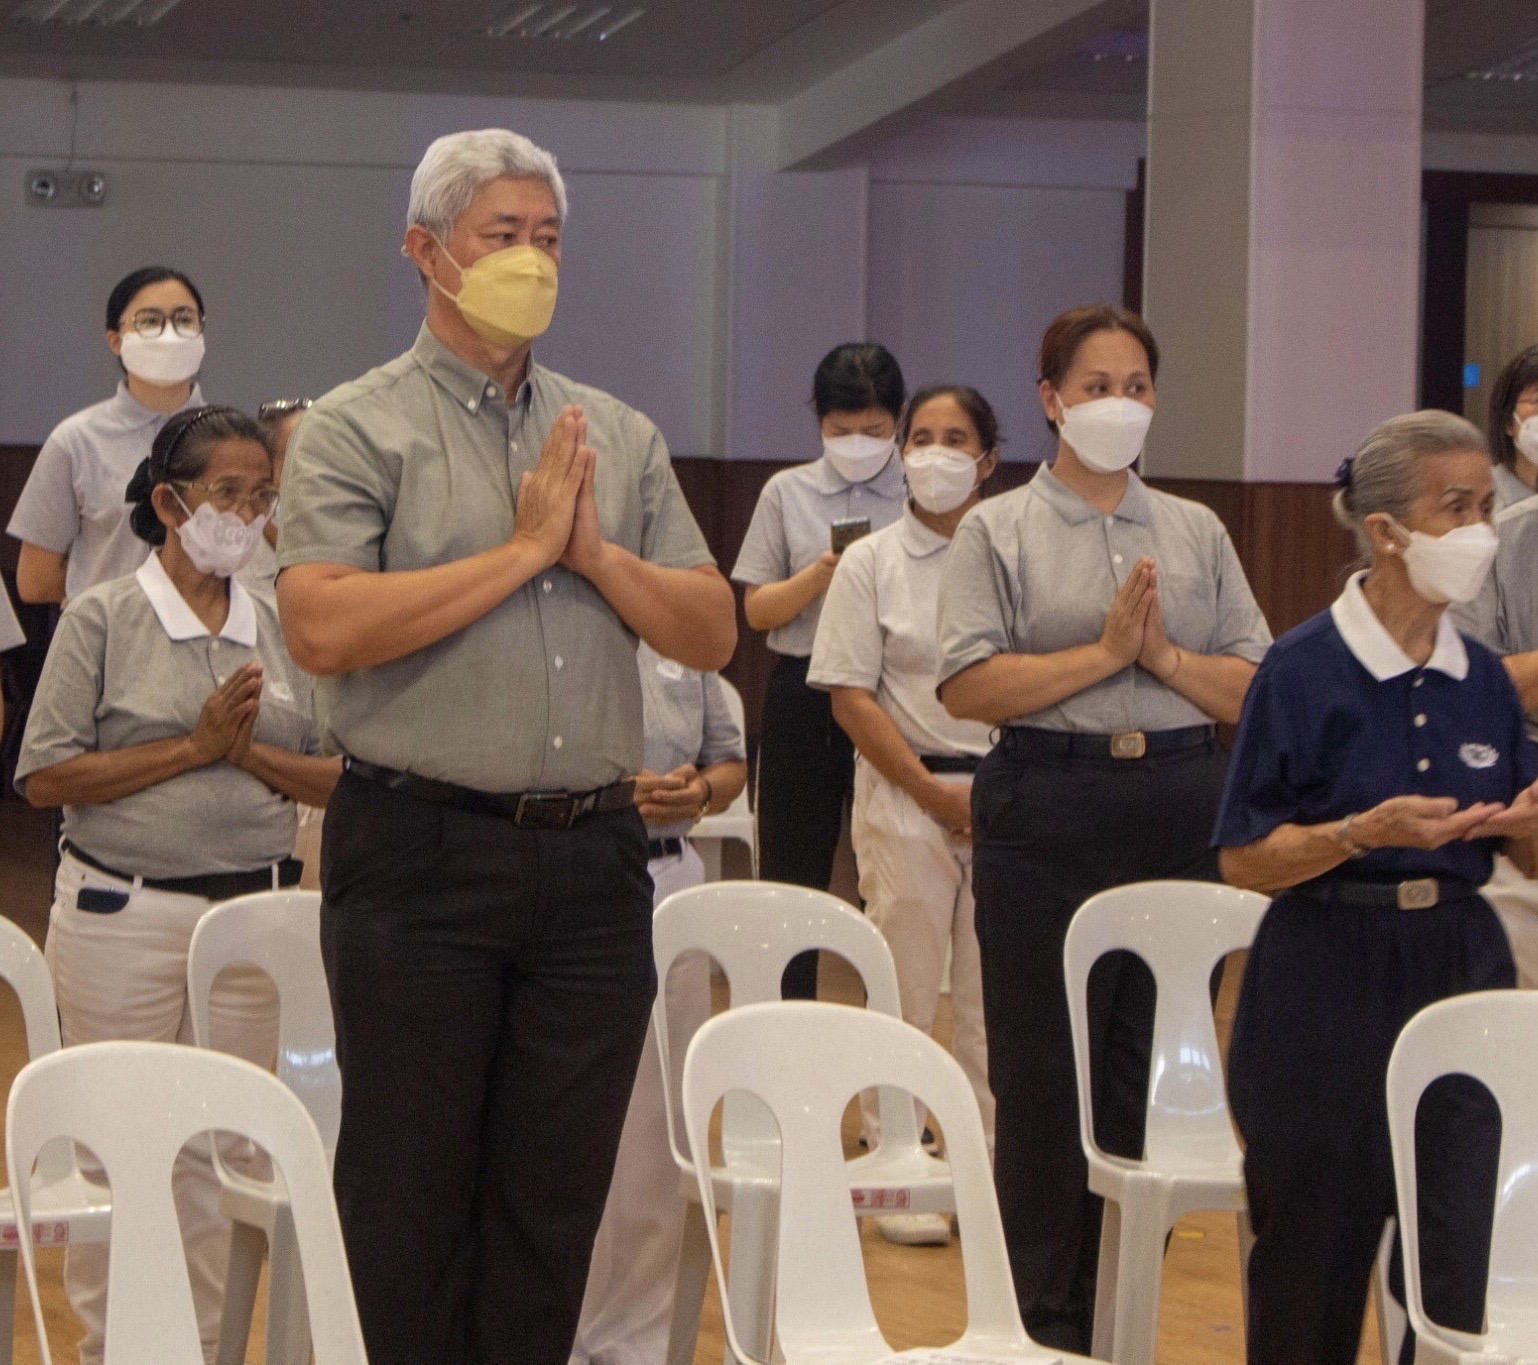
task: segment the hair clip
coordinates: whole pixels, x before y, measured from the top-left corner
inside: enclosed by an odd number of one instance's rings
[[[1346,490],[1350,488],[1352,473],[1355,460],[1355,456],[1348,456],[1340,462],[1334,476],[1334,485],[1339,489]]]

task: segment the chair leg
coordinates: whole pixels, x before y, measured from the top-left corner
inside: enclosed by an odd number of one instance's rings
[[[1247,1342],[1249,1337],[1250,1317],[1248,1269],[1251,1253],[1255,1243],[1255,1237],[1247,1208],[1236,1211],[1236,1222],[1242,1313]]]
[[[731,1219],[728,1293],[733,1324],[742,1349],[757,1361],[769,1361],[773,1339],[773,1310],[776,1278],[777,1194],[770,1192],[738,1193],[734,1199]],[[726,1355],[727,1365],[733,1365],[729,1346]]]
[[[286,1206],[277,1214],[270,1251],[267,1314],[266,1365],[308,1365],[310,1358],[310,1338],[307,1303],[299,1253],[290,1210]]]
[[[1118,1295],[1118,1268],[1121,1224],[1120,1207],[1116,1201],[1106,1197],[1103,1201],[1103,1218],[1098,1258],[1095,1308],[1092,1332],[1091,1354],[1096,1360],[1109,1361],[1113,1359],[1115,1312]]]
[[[1391,1218],[1387,1221],[1374,1265],[1372,1286],[1377,1319],[1381,1365],[1397,1365],[1405,1333],[1408,1329],[1408,1319],[1405,1310],[1393,1296],[1389,1287],[1389,1268],[1397,1232],[1397,1221]]]
[[[261,1229],[237,1221],[233,1223],[216,1365],[244,1365],[261,1268],[268,1247]]]
[[[1154,1365],[1163,1259],[1169,1222],[1160,1200],[1130,1198],[1122,1209],[1112,1352],[1110,1358],[1117,1365]]]
[[[18,1250],[0,1250],[0,1365],[11,1365],[13,1349],[14,1322],[19,1256]]]
[[[712,1269],[710,1245],[702,1207],[693,1200],[686,1200],[686,1210],[667,1349],[666,1365],[693,1365],[697,1342],[700,1317],[706,1288]]]

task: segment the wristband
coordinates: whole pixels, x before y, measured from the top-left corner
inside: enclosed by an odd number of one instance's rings
[[[707,814],[714,798],[713,788],[708,778],[702,774],[698,778],[705,790],[705,795],[700,810],[701,817]]]
[[[1357,814],[1353,813],[1346,816],[1337,827],[1334,833],[1336,841],[1343,847],[1350,859],[1359,859],[1367,855],[1370,850],[1356,842],[1351,835],[1351,825]]]

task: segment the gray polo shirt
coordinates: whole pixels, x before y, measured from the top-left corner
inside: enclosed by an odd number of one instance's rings
[[[702,673],[665,658],[642,641],[636,655],[643,699],[645,731],[643,769],[663,775],[689,763],[701,770],[714,763],[746,759],[745,738],[731,711],[721,678],[715,673]],[[695,822],[683,821],[668,826],[647,828],[652,838],[683,837]]]
[[[1500,510],[1495,519],[1498,547],[1495,562],[1478,596],[1470,603],[1452,605],[1447,613],[1457,628],[1501,656],[1538,651],[1538,500],[1530,497]],[[1538,736],[1538,717],[1529,714],[1529,730]]]
[[[835,520],[868,517],[873,531],[894,523],[901,514],[906,495],[901,458],[895,454],[881,472],[864,483],[853,484],[843,479],[826,457],[774,474],[762,490],[731,576],[734,581],[750,586],[779,582],[802,570],[830,549],[830,527]],[[767,633],[768,647],[777,653],[804,658],[812,653],[822,601],[819,596],[789,622]]]
[[[25,643],[25,635],[15,613],[6,590],[0,585],[0,653],[17,647]]]
[[[951,540],[922,524],[909,507],[898,522],[857,542],[844,553],[826,594],[807,681],[818,688],[853,687],[872,692],[917,755],[983,755],[990,749],[988,725],[951,717],[935,695],[939,657],[936,630],[940,584]]]
[[[544,442],[563,405],[582,404],[598,460],[595,489],[603,537],[655,564],[688,569],[713,562],[677,482],[664,441],[652,421],[611,396],[535,365],[510,403],[492,380],[453,355],[424,325],[410,352],[319,399],[293,436],[284,470],[278,566],[327,561],[377,573],[425,568],[475,555],[512,538],[517,484],[536,465]],[[324,746],[374,763],[490,792],[589,790],[639,770],[642,759],[642,708],[634,637],[588,580],[558,565],[541,573],[468,627],[407,657],[318,682],[318,707],[325,720]]]
[[[260,661],[265,676],[254,740],[294,752],[317,753],[310,680],[287,657],[274,605],[232,582],[228,619],[217,637],[211,637],[152,554],[136,573],[87,590],[65,607],[50,648],[27,723],[16,771],[17,789],[29,775],[86,752],[108,752],[190,734],[210,693],[243,664]],[[64,835],[87,855],[120,872],[158,878],[258,869],[292,854],[296,829],[296,806],[255,777],[220,761],[107,803],[64,808]]]
[[[146,407],[130,394],[122,382],[112,398],[79,411],[61,422],[46,440],[29,475],[7,529],[11,537],[66,556],[66,601],[99,583],[130,574],[145,561],[149,547],[131,532],[125,490],[139,464],[149,455],[153,440],[170,415]],[[185,407],[203,406],[203,394],[195,385]]]
[[[1115,594],[1140,557],[1151,556],[1159,567],[1161,609],[1169,639],[1183,649],[1207,655],[1232,655],[1258,663],[1271,643],[1271,634],[1252,594],[1226,530],[1215,513],[1203,505],[1150,489],[1133,473],[1117,511],[1105,517],[1044,467],[1026,487],[983,501],[964,518],[947,557],[939,604],[940,682],[998,653],[1050,653],[1097,641]],[[1009,724],[1100,734],[1171,729],[1209,723],[1212,717],[1135,664],[1041,712],[1013,717]]]
[[[1492,474],[1497,510],[1499,511],[1535,496],[1534,490],[1530,488],[1506,465],[1494,464]]]

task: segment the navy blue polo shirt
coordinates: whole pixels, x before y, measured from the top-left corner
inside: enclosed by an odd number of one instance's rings
[[[1433,654],[1424,667],[1413,664],[1376,618],[1361,591],[1359,573],[1333,607],[1280,638],[1263,659],[1246,697],[1213,840],[1214,847],[1240,847],[1262,838],[1284,823],[1311,824],[1335,822],[1399,795],[1453,796],[1461,808],[1477,802],[1509,802],[1538,776],[1538,747],[1527,737],[1518,696],[1500,660],[1484,647],[1459,635],[1444,614]],[[1488,880],[1501,840],[1455,841],[1437,850],[1381,848],[1350,864],[1353,875],[1385,881],[1427,877],[1457,878],[1478,885]]]

